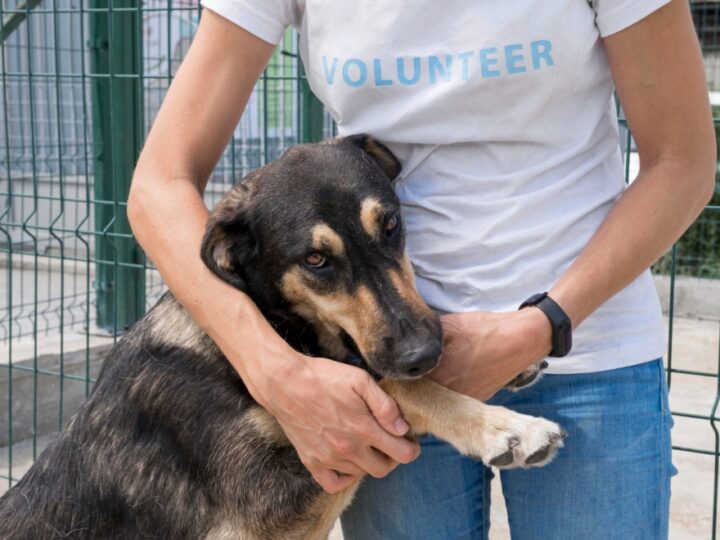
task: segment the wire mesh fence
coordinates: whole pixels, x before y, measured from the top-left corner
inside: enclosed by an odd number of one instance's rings
[[[0,49],[2,106],[0,110],[0,286],[0,482],[5,488],[16,482],[55,430],[59,429],[88,394],[106,348],[165,290],[162,281],[135,244],[127,224],[125,200],[135,157],[195,32],[202,11],[195,0],[11,0],[0,0]],[[689,513],[698,517],[692,527],[703,538],[717,535],[718,464],[720,445],[717,424],[720,395],[720,325],[717,320],[694,321],[678,318],[679,294],[691,279],[693,287],[710,290],[720,283],[720,197],[718,193],[696,224],[655,268],[668,295],[668,374],[675,417],[676,452],[691,454],[706,475],[700,506]],[[333,135],[333,124],[310,95],[297,54],[297,37],[289,30],[257,85],[243,116],[207,187],[206,200],[210,206],[243,175],[277,156],[291,144]],[[692,2],[693,14],[705,57],[711,100],[720,105],[720,22],[720,2]],[[636,174],[638,160],[629,133],[624,144],[628,181]],[[693,484],[692,478],[683,479],[683,468],[673,487]],[[702,339],[686,338],[701,325]]]

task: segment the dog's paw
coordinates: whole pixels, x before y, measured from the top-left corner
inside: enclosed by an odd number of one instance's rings
[[[468,453],[480,459],[487,465],[497,467],[501,469],[537,467],[545,465],[552,460],[563,445],[563,441],[568,434],[558,424],[542,418],[538,418],[520,414],[503,408],[498,407],[499,410],[493,413],[494,419],[477,432],[475,447]]]
[[[512,391],[517,391],[530,386],[539,381],[542,375],[542,371],[548,367],[548,363],[544,360],[539,363],[531,366],[516,377],[507,384],[506,388]]]

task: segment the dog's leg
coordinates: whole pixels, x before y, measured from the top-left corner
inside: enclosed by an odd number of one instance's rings
[[[449,390],[429,380],[420,379],[410,381],[384,380],[380,383],[384,390],[395,399],[405,418],[417,434],[430,433],[448,442],[463,454],[481,459],[485,464],[504,468],[540,466],[549,462],[563,444],[565,433],[559,425],[544,419],[524,415],[499,406],[491,406],[474,399]]]

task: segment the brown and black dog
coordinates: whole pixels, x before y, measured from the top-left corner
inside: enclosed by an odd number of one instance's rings
[[[219,349],[199,328],[169,292],[114,347],[87,402],[15,487],[0,499],[0,539],[34,540],[59,537],[77,539],[323,539],[353,496],[355,487],[335,495],[326,494],[310,476],[274,418],[256,403]],[[216,275],[249,294],[276,329],[299,351],[345,361],[352,359],[375,376],[396,401],[416,434],[432,433],[452,444],[461,452],[502,468],[538,466],[548,462],[562,445],[563,432],[557,424],[488,405],[450,391],[420,377],[435,367],[441,352],[442,335],[439,320],[418,295],[410,265],[404,253],[404,230],[393,184],[401,165],[386,147],[364,134],[293,148],[276,161],[250,174],[220,202],[211,215],[202,248],[202,259]],[[539,368],[533,368],[515,383],[520,387],[536,377]]]

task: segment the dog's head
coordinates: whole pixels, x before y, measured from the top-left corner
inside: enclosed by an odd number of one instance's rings
[[[218,204],[212,213],[202,247],[202,257],[206,265],[218,276],[249,294],[266,314],[281,310],[314,326],[323,354],[341,360],[351,353],[359,356],[376,374],[397,378],[420,376],[436,366],[441,352],[442,337],[439,319],[420,297],[415,287],[411,266],[405,254],[404,232],[399,203],[392,186],[402,167],[395,156],[383,145],[364,134],[316,144],[295,146],[275,161],[249,175]]]

